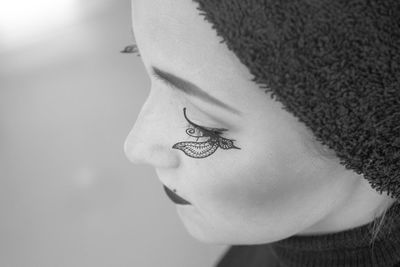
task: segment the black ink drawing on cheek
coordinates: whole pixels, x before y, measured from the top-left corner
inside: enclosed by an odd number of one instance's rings
[[[198,139],[202,137],[205,138],[209,138],[205,141],[201,142],[180,142],[173,145],[172,148],[178,149],[184,152],[188,156],[195,158],[204,158],[212,155],[219,147],[225,150],[230,149],[242,149],[235,146],[233,143],[234,140],[225,138],[220,136],[223,132],[228,130],[227,129],[221,128],[211,128],[198,125],[192,122],[187,118],[186,113],[186,106],[183,110],[185,118],[193,128],[186,129],[186,133],[190,136],[195,137]],[[195,135],[196,129],[200,131],[201,135]]]

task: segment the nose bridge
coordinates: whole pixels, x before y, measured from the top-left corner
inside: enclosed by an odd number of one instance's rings
[[[124,150],[125,154],[130,161],[136,164],[149,164],[158,167],[170,167],[177,166],[178,160],[176,153],[169,142],[168,137],[171,130],[170,122],[167,120],[168,112],[164,102],[156,98],[154,94],[150,94],[146,101],[143,105],[137,118],[124,143]]]

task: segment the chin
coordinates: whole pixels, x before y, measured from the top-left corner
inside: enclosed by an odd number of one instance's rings
[[[285,234],[281,235],[277,232],[273,233],[265,233],[262,235],[258,234],[250,235],[246,235],[243,231],[243,229],[237,229],[237,230],[228,232],[226,229],[222,230],[211,227],[198,227],[198,225],[192,224],[190,222],[182,220],[185,227],[188,233],[194,238],[200,242],[208,244],[219,245],[257,245],[266,244],[274,242],[290,237],[292,235]]]
[[[217,245],[253,245],[264,244],[273,242],[278,240],[256,239],[244,237],[238,237],[237,234],[231,233],[220,233],[222,232],[216,233],[211,231],[209,232],[201,232],[196,229],[191,228],[186,226],[187,232],[194,238],[200,242],[208,244]]]
[[[219,225],[214,222],[211,222],[201,215],[194,206],[181,206],[177,205],[177,211],[182,222],[188,233],[194,238],[200,242],[209,244],[222,245],[251,245],[271,243],[282,239],[288,237],[288,235],[280,229],[273,228],[263,229],[259,231],[244,231],[245,226],[234,228],[227,228],[226,225]]]
[[[224,245],[229,245],[235,241],[227,237],[234,237],[235,235],[220,231],[211,223],[210,223],[192,206],[177,206],[177,211],[182,222],[188,233],[194,238],[200,242],[209,244]]]
[[[199,231],[199,229],[191,228],[190,226],[186,226],[186,224],[185,223],[185,227],[188,233],[195,239],[200,242],[208,244],[217,245],[230,245],[237,244],[239,240],[235,240],[231,238],[228,238],[221,236],[221,233],[218,233],[218,234],[213,231],[205,232],[203,231]]]
[[[249,245],[257,243],[258,241],[246,236],[239,236],[238,233],[241,230],[239,229],[230,232],[225,229],[222,230],[217,228],[214,226],[206,224],[202,224],[200,225],[189,220],[181,219],[186,230],[193,238],[200,242],[208,244],[217,245]],[[259,244],[262,241],[258,240]]]

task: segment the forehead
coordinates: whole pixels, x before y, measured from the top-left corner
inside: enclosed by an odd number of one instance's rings
[[[192,80],[198,77],[206,77],[211,82],[221,82],[226,75],[233,76],[241,76],[247,79],[251,78],[245,66],[241,64],[233,53],[221,42],[222,38],[218,36],[210,23],[204,20],[204,16],[200,15],[195,2],[186,0],[133,0],[132,5],[132,20],[135,37],[146,65],[155,65],[168,70],[174,73],[187,75]]]

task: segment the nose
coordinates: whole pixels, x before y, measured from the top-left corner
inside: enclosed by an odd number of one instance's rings
[[[176,150],[172,149],[171,134],[173,130],[166,117],[168,112],[165,111],[159,101],[152,101],[150,96],[142,107],[142,108],[133,127],[126,138],[124,145],[124,152],[127,158],[134,164],[148,164],[158,168],[173,168],[179,166],[179,158],[176,152]]]

